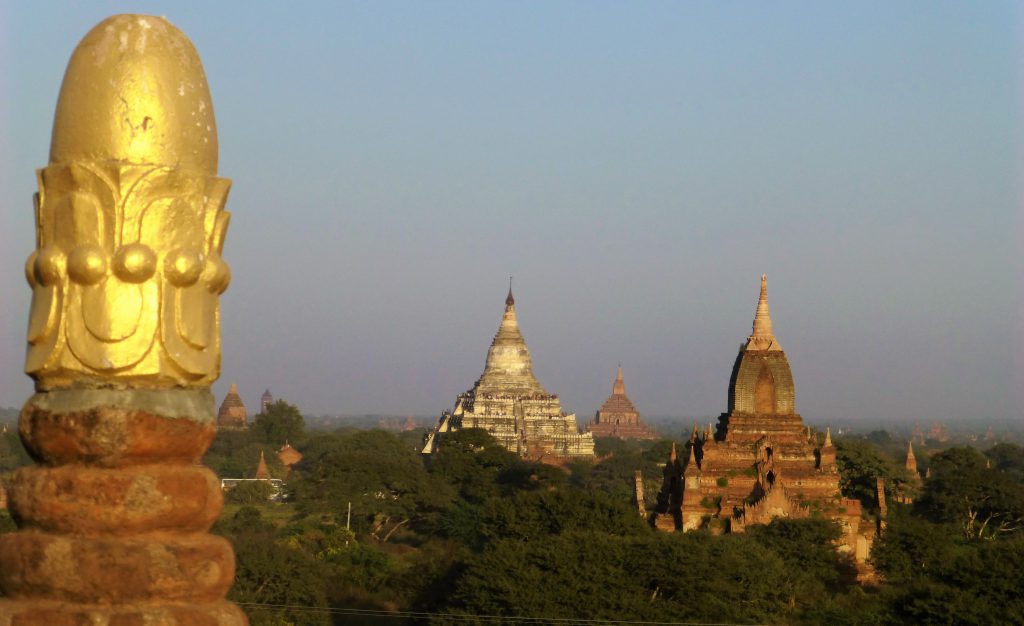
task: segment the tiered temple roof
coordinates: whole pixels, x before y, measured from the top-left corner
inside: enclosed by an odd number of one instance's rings
[[[638,412],[626,394],[622,368],[620,364],[613,386],[612,393],[597,412],[594,421],[587,425],[587,431],[592,433],[596,437],[613,437],[633,439],[657,439],[657,434],[645,424],[641,420]]]
[[[489,349],[483,373],[471,389],[459,395],[453,410],[442,415],[436,428],[428,433],[423,448],[425,454],[434,453],[446,433],[463,428],[482,428],[488,431],[501,445],[525,458],[551,460],[594,456],[593,435],[579,432],[575,415],[563,412],[558,396],[547,392],[534,375],[530,353],[518,325],[514,298],[510,288],[505,304],[505,310],[498,330]]]
[[[286,442],[277,452],[277,456],[280,461],[288,470],[302,460],[303,455],[286,441]]]
[[[701,437],[696,428],[688,444],[688,461],[682,461],[673,454],[665,469],[664,501],[670,504],[656,519],[656,526],[689,530],[708,528],[715,532],[742,532],[746,525],[766,523],[776,517],[808,517],[814,512],[839,521],[844,530],[841,547],[853,553],[859,563],[864,563],[875,527],[861,519],[860,502],[841,498],[835,450],[828,430],[820,445],[817,435],[804,426],[800,415],[796,413],[794,384],[788,360],[774,334],[768,305],[766,276],[762,276],[760,293],[751,334],[737,356],[729,383],[728,412],[721,416],[714,434],[709,427]]]
[[[228,428],[243,429],[248,427],[247,411],[243,402],[238,392],[236,384],[232,383],[230,388],[221,405],[218,414],[218,428]]]

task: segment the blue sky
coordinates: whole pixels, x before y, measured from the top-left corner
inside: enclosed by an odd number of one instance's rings
[[[190,36],[201,54],[211,87],[220,135],[220,174],[235,181],[227,207],[234,213],[225,253],[235,278],[222,300],[224,357],[219,393],[236,381],[251,408],[265,387],[309,412],[439,413],[477,378],[500,317],[509,273],[514,275],[520,321],[540,380],[570,411],[590,415],[608,395],[617,363],[623,363],[628,391],[642,413],[710,417],[724,411],[730,366],[751,325],[760,274],[767,271],[776,333],[793,366],[799,411],[812,423],[859,418],[919,421],[1022,416],[1021,163],[1021,11],[1012,3],[455,2],[269,3],[32,2],[0,4],[0,354],[0,405],[20,405],[32,390],[21,370],[29,293],[21,271],[32,244],[33,169],[46,165],[53,111],[64,67],[77,41],[101,18],[120,11],[164,15]]]

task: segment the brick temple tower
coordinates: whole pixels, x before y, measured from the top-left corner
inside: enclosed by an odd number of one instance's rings
[[[591,432],[596,437],[613,437],[633,439],[657,439],[657,434],[643,423],[638,412],[626,393],[622,369],[620,364],[613,386],[612,393],[597,412],[594,421],[587,425],[587,431]]]
[[[696,428],[688,444],[688,460],[683,467],[668,472],[666,490],[675,484],[683,483],[682,503],[679,511],[665,510],[657,521],[658,527],[664,527],[671,516],[683,530],[709,529],[715,532],[743,532],[746,525],[767,523],[776,517],[808,518],[813,511],[837,520],[844,528],[843,545],[863,562],[873,534],[873,524],[862,524],[860,502],[841,498],[834,448],[829,431],[821,444],[796,411],[794,383],[787,358],[774,334],[768,305],[766,276],[761,277],[761,289],[751,333],[736,359],[729,384],[728,411],[720,416],[715,432],[709,427],[701,437]]]
[[[223,429],[243,429],[248,428],[247,411],[243,402],[238,392],[236,384],[233,383],[219,408],[217,422],[218,428]]]

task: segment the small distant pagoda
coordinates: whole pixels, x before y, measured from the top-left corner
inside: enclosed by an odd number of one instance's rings
[[[920,481],[920,475],[915,455],[913,450],[912,441],[908,439],[905,461],[905,468],[910,475],[912,480],[916,481]]]
[[[571,458],[590,458],[594,456],[594,439],[591,433],[580,433],[575,414],[566,414],[562,409],[558,396],[547,392],[533,374],[530,352],[518,327],[514,298],[510,287],[502,320],[488,353],[484,372],[471,389],[459,395],[452,411],[443,413],[436,427],[426,435],[422,453],[431,455],[443,442],[444,434],[464,428],[482,428],[489,432],[502,446],[524,458],[543,461],[556,462]]]
[[[269,408],[274,402],[274,398],[269,389],[266,389],[264,393],[262,394],[260,402],[260,413],[266,414]]]
[[[291,468],[302,460],[303,455],[286,441],[286,442],[277,452],[277,457],[285,468],[286,473],[290,472]]]
[[[638,412],[626,394],[622,368],[620,364],[613,386],[612,393],[597,412],[594,421],[587,425],[587,431],[591,433],[596,437],[615,437],[625,439],[640,439],[649,440],[658,438],[658,434],[643,423]]]
[[[233,383],[223,401],[218,412],[218,419],[217,421],[219,429],[244,429],[248,428],[247,410],[238,392],[236,384]]]
[[[254,478],[260,480],[269,480],[271,477],[265,458],[264,452],[261,449],[260,456]]]

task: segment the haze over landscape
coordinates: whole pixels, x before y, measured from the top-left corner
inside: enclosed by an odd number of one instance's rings
[[[439,413],[478,377],[502,311],[508,274],[514,275],[518,316],[539,380],[573,412],[591,414],[606,396],[619,362],[639,411],[654,415],[715,415],[724,410],[730,368],[751,324],[761,272],[767,272],[776,335],[789,356],[798,391],[797,408],[810,423],[838,419],[936,420],[1018,418],[1024,405],[1021,389],[1021,11],[1013,3],[857,5],[501,4],[338,4],[302,10],[288,5],[8,2],[0,12],[0,218],[0,406],[20,406],[32,391],[22,366],[29,293],[21,269],[33,245],[34,169],[45,165],[60,71],[84,29],[117,11],[164,14],[191,37],[203,59],[217,112],[221,175],[233,179],[226,257],[234,272],[231,287],[221,300],[224,359],[218,397],[235,381],[251,407],[265,387],[310,413]]]

